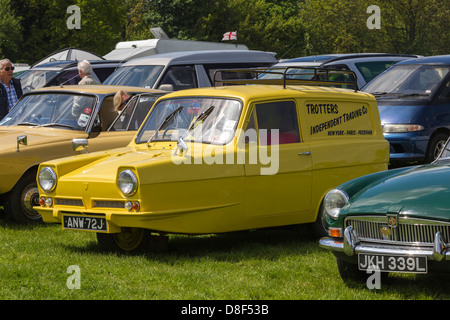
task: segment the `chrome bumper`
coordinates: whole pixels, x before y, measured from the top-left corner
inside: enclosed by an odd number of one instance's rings
[[[450,260],[450,248],[443,240],[439,232],[436,232],[433,247],[419,247],[395,245],[389,245],[378,243],[361,243],[352,226],[348,226],[344,231],[344,236],[341,241],[328,237],[320,238],[319,245],[323,248],[338,252],[344,252],[346,255],[351,256],[361,253],[374,254],[399,255],[422,256],[426,256],[428,260],[440,261],[445,260]]]

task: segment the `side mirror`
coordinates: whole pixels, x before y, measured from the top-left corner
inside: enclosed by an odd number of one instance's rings
[[[74,151],[78,151],[85,150],[88,154],[89,152],[89,144],[88,139],[73,139],[72,142],[72,147]]]
[[[17,152],[21,151],[19,149],[19,145],[27,145],[27,135],[21,135],[23,136],[18,136],[17,139],[17,146],[16,150]]]
[[[164,84],[160,85],[158,89],[160,90],[169,91],[174,91],[174,88],[172,84]]]

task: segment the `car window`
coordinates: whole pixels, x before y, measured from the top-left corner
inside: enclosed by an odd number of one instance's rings
[[[77,85],[81,79],[77,70],[68,70],[63,72],[57,77],[50,82],[49,82],[47,86],[68,85]]]
[[[59,71],[53,70],[30,70],[20,75],[21,85],[24,91],[29,91],[34,89],[43,87],[52,79],[59,73]]]
[[[195,69],[193,65],[187,65],[185,66],[173,66],[169,67],[158,86],[164,85],[168,85],[172,86],[172,90],[175,91],[192,88],[196,88],[197,86],[196,74]]]
[[[84,130],[87,126],[95,109],[96,102],[96,98],[93,96],[69,94],[48,93],[46,94],[31,94],[21,99],[0,123],[0,125],[48,126],[61,127],[78,130]]]
[[[113,131],[134,131],[138,130],[154,103],[158,97],[156,96],[137,96],[132,99],[122,111],[112,126],[110,130]]]
[[[449,78],[446,83],[443,87],[443,88],[438,97],[438,101],[442,102],[446,102],[450,101],[450,78]]]
[[[255,78],[256,74],[249,72],[232,72],[222,71],[216,72],[219,70],[228,69],[256,68],[259,68],[265,65],[264,64],[244,63],[228,63],[226,64],[207,64],[203,65],[206,72],[211,83],[213,83],[215,73],[217,72],[216,76],[215,80],[219,80],[242,79],[251,79]],[[214,85],[219,86],[225,85],[225,84],[218,82]],[[267,68],[273,64],[266,64]]]
[[[340,73],[342,74],[333,74],[329,76],[329,80],[332,81],[342,82],[349,83],[353,83],[355,80],[353,74],[346,74]],[[325,66],[325,68],[329,69],[347,71],[351,71],[351,70],[347,65],[343,64],[335,64],[337,65],[333,65]],[[341,87],[349,89],[356,89],[354,85],[342,85]],[[327,80],[325,76],[323,76],[323,80]]]
[[[362,75],[366,83],[373,79],[376,76],[380,73],[388,68],[393,64],[396,63],[393,61],[372,61],[368,62],[363,62],[355,63],[356,68],[357,68]]]
[[[231,141],[235,134],[242,107],[242,103],[234,99],[202,97],[193,97],[191,98],[169,99],[160,101],[152,110],[150,115],[140,129],[136,139],[136,143],[144,143],[150,140],[153,141],[177,141],[180,136],[186,141],[191,141],[216,144],[225,144]]]
[[[439,85],[444,77],[450,72],[450,66],[415,65],[396,65],[384,73],[374,79],[362,90],[377,95],[395,94],[406,95],[419,97],[428,96],[440,87]]]
[[[94,66],[94,71],[101,83],[102,83],[115,71],[116,67],[99,67],[95,68]]]
[[[145,65],[143,66],[123,66],[119,68],[115,71],[105,80],[103,84],[110,85],[120,85],[141,87],[148,88],[153,88],[157,79],[165,66],[155,65]]]
[[[260,145],[276,144],[276,135],[278,132],[278,138],[279,144],[283,144],[296,143],[300,142],[300,138],[296,106],[293,101],[276,101],[278,102],[263,103],[255,105],[256,119],[259,139],[260,141]]]

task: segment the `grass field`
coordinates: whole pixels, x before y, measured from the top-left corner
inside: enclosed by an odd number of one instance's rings
[[[446,274],[432,275],[391,275],[379,290],[369,290],[364,282],[345,285],[340,278],[333,255],[319,247],[316,240],[312,239],[308,228],[304,226],[273,230],[264,230],[218,235],[190,237],[186,236],[171,236],[169,251],[164,253],[148,253],[136,255],[125,255],[99,251],[95,234],[75,231],[63,231],[59,225],[45,225],[35,227],[8,225],[0,214],[0,300],[9,300],[204,300],[335,300],[450,299],[450,293],[448,287],[450,276]],[[67,285],[68,278],[73,274],[67,268],[74,265],[79,267],[80,289],[69,289]]]

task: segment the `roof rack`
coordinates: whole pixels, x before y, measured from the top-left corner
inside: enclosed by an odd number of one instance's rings
[[[275,85],[282,85],[284,89],[288,85],[303,85],[326,86],[347,86],[353,89],[358,90],[356,75],[353,71],[314,67],[294,66],[280,66],[278,67],[248,68],[232,69],[219,69],[214,72],[213,81],[213,86],[219,83],[226,85],[268,84]],[[220,74],[222,79],[216,78]],[[227,79],[223,79],[225,74]],[[247,78],[242,78],[243,75]]]

